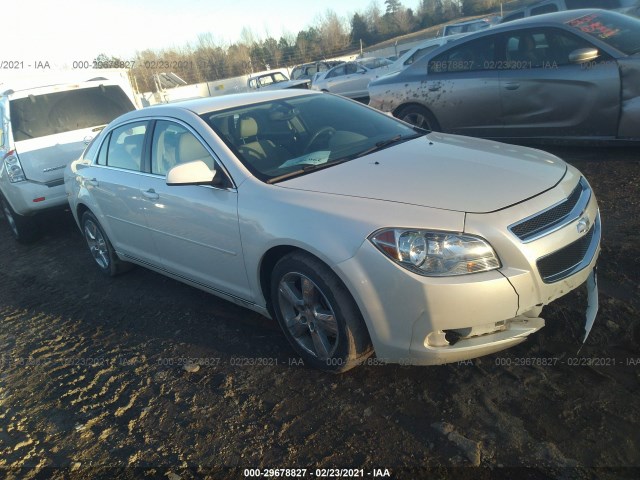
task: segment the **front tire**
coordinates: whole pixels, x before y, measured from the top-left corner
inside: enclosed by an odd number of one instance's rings
[[[434,131],[441,131],[441,128],[435,116],[427,109],[418,105],[409,105],[409,106],[402,108],[396,112],[395,117],[425,130]]]
[[[16,213],[4,197],[0,196],[0,201],[2,208],[3,214],[13,236],[18,242],[26,244],[33,242],[40,236],[40,230],[35,218],[21,215]]]
[[[275,315],[285,335],[294,349],[302,358],[305,363],[323,371],[339,373],[349,370],[372,354],[373,348],[362,316],[353,298],[339,278],[323,263],[316,258],[301,252],[296,252],[283,257],[274,268],[271,279],[271,301]]]
[[[108,276],[115,276],[131,268],[131,264],[123,261],[118,258],[112,245],[100,224],[96,218],[91,212],[88,211],[83,214],[81,219],[82,231],[90,253],[101,272]]]

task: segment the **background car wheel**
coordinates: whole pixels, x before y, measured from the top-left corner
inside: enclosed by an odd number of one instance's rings
[[[398,111],[395,116],[404,121],[423,129],[433,131],[441,131],[440,127],[434,115],[430,111],[423,107],[416,105],[410,105]]]
[[[271,280],[271,299],[274,313],[287,338],[297,353],[301,356],[305,363],[321,370],[338,373],[349,370],[368,357],[373,351],[370,338],[361,314],[354,300],[340,279],[324,264],[315,257],[299,252],[284,256],[274,267]]]
[[[0,200],[4,217],[10,228],[12,234],[16,240],[22,243],[30,243],[37,239],[40,235],[40,230],[35,218],[20,215],[15,212],[6,200],[5,198],[0,196]]]
[[[116,254],[109,240],[95,216],[91,212],[87,211],[82,216],[82,231],[91,255],[101,271],[108,276],[114,276],[130,269],[132,265],[119,259]]]

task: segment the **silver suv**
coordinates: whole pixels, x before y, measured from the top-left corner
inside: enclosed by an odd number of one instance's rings
[[[135,109],[132,91],[128,96],[120,82],[100,79],[81,83],[52,85],[31,88],[0,90],[0,201],[4,216],[16,240],[25,243],[34,240],[39,233],[35,215],[39,211],[67,205],[63,176],[64,168],[72,161],[78,158],[91,139],[109,122],[122,114]]]

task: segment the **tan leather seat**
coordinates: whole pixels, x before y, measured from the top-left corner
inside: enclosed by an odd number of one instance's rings
[[[239,130],[240,144],[238,149],[242,157],[258,170],[263,171],[269,170],[277,167],[290,157],[289,153],[283,148],[276,145],[271,140],[259,140],[258,122],[252,116],[245,116],[240,118],[239,125]]]
[[[198,139],[190,133],[184,133],[179,137],[178,152],[178,163],[185,163],[200,160],[206,163],[209,168],[213,168],[213,159],[209,153]]]

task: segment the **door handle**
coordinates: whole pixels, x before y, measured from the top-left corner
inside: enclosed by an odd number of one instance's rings
[[[151,200],[156,200],[159,198],[159,194],[157,194],[153,188],[149,188],[148,190],[144,191],[142,191],[143,196],[148,199]]]
[[[96,178],[91,178],[93,179],[88,179],[84,182],[85,184],[90,186],[97,187],[99,186],[99,183]]]
[[[508,82],[505,84],[505,88],[508,90],[517,90],[520,86],[520,84],[516,82]]]
[[[436,91],[440,90],[441,86],[438,84],[430,84],[428,88],[429,91]]]

